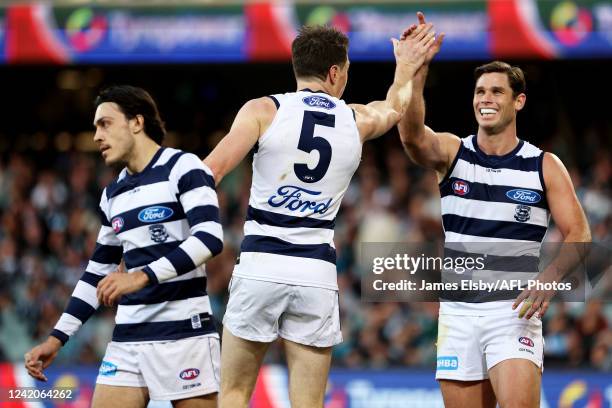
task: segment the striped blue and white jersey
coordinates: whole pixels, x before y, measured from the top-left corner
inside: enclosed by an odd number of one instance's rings
[[[172,340],[201,335],[216,335],[206,288],[206,274],[204,262],[222,251],[223,239],[214,180],[211,172],[196,155],[169,148],[160,148],[143,171],[136,174],[129,174],[125,168],[115,181],[104,189],[100,204],[101,225],[96,247],[83,275],[77,284],[67,307],[51,334],[65,343],[95,311],[99,305],[96,295],[96,288],[99,281],[111,272],[115,271],[123,258],[128,272],[144,270],[152,283],[143,289],[120,298],[117,310],[113,341],[132,342]]]
[[[249,203],[239,261],[234,270],[234,276],[297,285],[318,287],[337,290],[336,254],[333,240],[335,220],[341,201],[361,158],[361,142],[353,111],[343,101],[322,92],[306,90],[272,96],[278,110],[270,126],[259,139],[253,161],[253,172]]]
[[[473,135],[463,139],[456,157],[446,177],[440,182],[441,208],[447,254],[454,251],[453,256],[460,256],[461,252],[473,254],[488,254],[482,270],[472,270],[462,278],[476,282],[481,279],[488,282],[498,278],[505,280],[515,279],[523,281],[534,277],[538,270],[540,247],[546,233],[550,214],[546,198],[542,167],[544,151],[521,139],[514,150],[504,156],[489,156],[480,150],[477,143],[477,137]],[[512,313],[510,301],[518,297],[519,290],[495,291],[496,299],[508,299],[504,301],[486,301],[487,293],[476,291],[470,299],[454,298],[453,291],[445,292],[443,299],[451,300],[441,302],[440,314],[476,315],[502,313]]]

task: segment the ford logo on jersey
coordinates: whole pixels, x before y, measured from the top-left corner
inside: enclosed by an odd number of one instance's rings
[[[305,97],[302,99],[305,104],[311,107],[319,107],[327,109],[332,109],[336,107],[335,103],[323,96],[313,95],[311,96]]]
[[[196,368],[190,368],[182,371],[179,375],[180,378],[184,380],[190,380],[194,379],[198,377],[200,373],[200,370]]]
[[[321,192],[309,190],[300,187],[289,185],[278,187],[277,194],[270,197],[268,201],[268,204],[274,207],[279,207],[283,206],[291,211],[296,211],[303,212],[312,210],[313,214],[316,213],[324,214],[328,210],[332,200],[331,198],[325,202],[319,202],[302,197],[304,195],[311,195],[315,196],[321,194]]]
[[[541,196],[537,193],[533,191],[529,190],[521,189],[514,189],[507,192],[506,195],[509,199],[520,202],[525,203],[533,204],[538,202],[541,200]]]
[[[165,220],[169,218],[173,215],[173,210],[167,207],[161,206],[154,206],[143,209],[139,212],[138,217],[139,221],[147,223],[158,222]]]

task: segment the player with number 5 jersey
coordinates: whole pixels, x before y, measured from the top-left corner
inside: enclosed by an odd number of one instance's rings
[[[221,407],[247,407],[263,357],[270,343],[279,337],[283,338],[289,369],[291,406],[296,407],[322,407],[331,359],[331,347],[341,341],[334,243],[334,222],[343,196],[360,161],[362,143],[385,133],[398,122],[410,100],[412,77],[423,61],[427,51],[436,40],[431,25],[415,27],[403,40],[392,40],[396,63],[395,77],[384,100],[363,105],[355,104],[347,105],[341,98],[348,80],[348,37],[328,26],[303,27],[292,44],[292,60],[298,91],[250,100],[239,111],[229,132],[204,162],[211,168],[217,183],[254,149],[252,186],[240,254],[230,284],[230,296],[224,320],[220,402]]]

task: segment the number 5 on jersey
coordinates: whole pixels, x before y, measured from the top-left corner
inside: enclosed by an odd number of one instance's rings
[[[330,165],[332,154],[332,149],[330,144],[325,138],[314,135],[315,125],[330,127],[335,127],[335,115],[322,112],[312,111],[304,111],[303,121],[298,145],[298,149],[308,153],[310,153],[314,150],[318,151],[319,155],[319,163],[311,170],[306,163],[294,163],[294,171],[297,177],[302,181],[306,183],[313,183],[322,179],[325,175]]]

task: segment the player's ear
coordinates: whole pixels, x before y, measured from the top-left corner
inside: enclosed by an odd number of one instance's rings
[[[332,85],[336,83],[338,80],[339,72],[340,68],[336,65],[332,65],[329,69],[329,73],[328,74]]]
[[[518,111],[522,110],[526,102],[526,96],[524,93],[520,93],[515,99],[514,106],[515,104],[515,110]]]
[[[136,115],[135,117],[130,120],[130,126],[133,133],[139,133],[143,131],[144,129],[144,117],[141,115]]]

